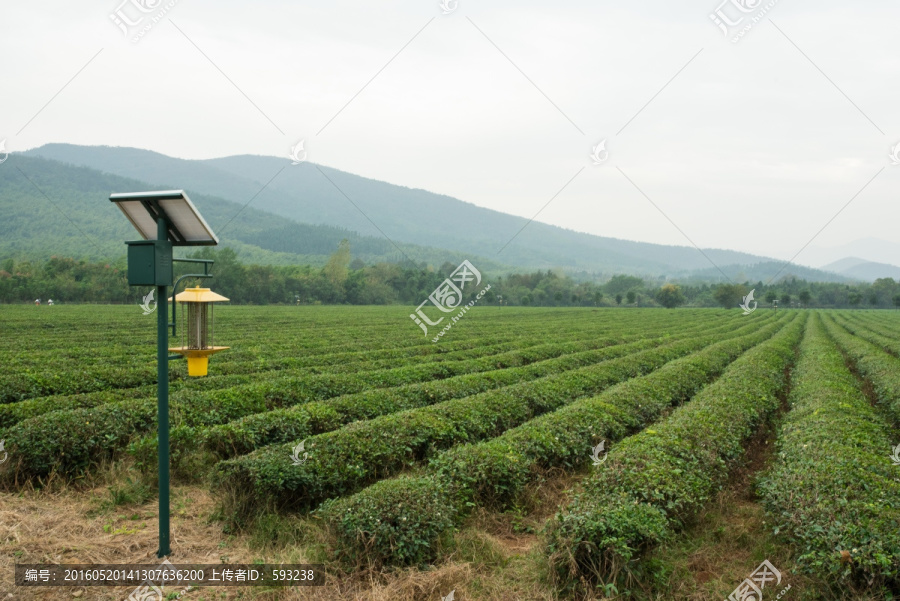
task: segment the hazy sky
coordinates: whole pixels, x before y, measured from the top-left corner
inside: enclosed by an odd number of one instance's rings
[[[139,147],[189,159],[243,154],[286,155],[302,138],[310,161],[397,184],[444,193],[474,204],[530,218],[546,205],[537,220],[595,234],[662,243],[689,244],[676,226],[699,246],[729,248],[789,259],[834,217],[810,248],[836,246],[869,236],[897,243],[899,169],[888,156],[900,139],[900,46],[897,34],[900,4],[891,2],[713,0],[618,2],[449,1],[444,15],[439,1],[322,2],[159,0],[4,2],[0,11],[0,136],[11,153],[52,142]],[[735,25],[727,38],[709,16],[717,10]],[[597,166],[588,155],[604,139],[609,155]],[[110,15],[137,23],[126,37]],[[817,264],[814,250],[796,261]],[[753,25],[736,43],[731,40],[747,24]],[[146,25],[150,27],[136,43],[130,40]]]

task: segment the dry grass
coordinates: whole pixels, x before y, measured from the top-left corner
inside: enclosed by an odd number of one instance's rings
[[[0,569],[6,576],[13,573],[15,563],[64,563],[69,564],[114,563],[157,564],[158,526],[156,499],[142,505],[125,505],[102,510],[102,504],[111,497],[106,486],[70,487],[51,487],[45,490],[24,490],[17,494],[6,492],[0,493]],[[175,487],[172,492],[172,547],[178,551],[169,558],[174,563],[219,563],[222,557],[233,563],[251,562],[254,557],[249,549],[229,541],[220,526],[209,522],[208,517],[215,507],[214,501],[202,487]],[[5,576],[0,584],[0,599],[13,592],[15,599],[73,599],[73,588],[13,589],[9,578]],[[89,587],[81,597],[87,599],[125,599],[133,588],[111,588]]]
[[[430,568],[344,573],[330,564],[324,586],[269,590],[261,587],[206,587],[188,592],[179,599],[212,601],[239,599],[259,601],[440,601],[453,589],[456,601],[559,601],[548,582],[540,534],[546,522],[568,499],[582,476],[551,469],[525,491],[519,506],[505,512],[477,509],[442,555],[438,564]],[[0,493],[0,600],[125,600],[134,587],[100,588],[14,588],[11,584],[14,563],[133,563],[157,566],[157,499],[136,483],[136,473],[123,462],[97,469],[89,481],[70,483],[50,479],[41,489],[26,486]],[[749,444],[746,463],[732,474],[727,487],[676,541],[652,554],[666,572],[664,578],[629,597],[635,600],[721,601],[765,556],[785,574],[781,587],[792,584],[785,601],[817,599],[816,584],[788,573],[792,566],[790,550],[767,534],[762,508],[754,494],[753,479],[772,457],[773,430],[761,429]],[[205,485],[179,484],[172,491],[172,563],[312,563],[323,535],[314,519],[273,515],[255,525],[253,530],[233,535],[223,532],[223,523],[214,519],[220,506]],[[603,597],[587,595],[577,601],[597,601]],[[114,503],[110,488],[117,492],[118,504]],[[167,587],[165,593],[177,593],[179,588]]]
[[[110,488],[125,490],[137,475],[126,466],[120,463],[97,470],[91,480],[72,483],[49,479],[40,490],[28,485],[0,492],[0,572],[6,575],[0,582],[0,599],[66,601],[78,598],[105,601],[126,599],[134,587],[84,587],[14,588],[11,577],[16,563],[55,563],[78,564],[123,563],[158,565],[157,502],[155,495],[140,502],[113,505]],[[439,565],[427,570],[408,569],[385,572],[364,571],[346,575],[332,569],[324,586],[276,590],[248,587],[206,587],[188,592],[179,598],[191,600],[249,599],[271,601],[301,600],[306,601],[438,601],[455,589],[455,600],[513,601],[519,599],[550,601],[553,597],[534,575],[523,577],[520,571],[535,571],[537,535],[516,530],[519,514],[485,514],[457,535],[454,546]],[[253,531],[232,536],[223,532],[222,523],[212,519],[218,509],[217,501],[203,485],[183,484],[172,487],[172,563],[251,563],[256,559],[271,563],[301,563],[311,561],[302,544],[260,545],[267,532]],[[320,533],[307,519],[280,516],[272,527],[283,526],[315,544]],[[533,499],[555,503],[553,496],[566,487],[564,478],[535,487]],[[541,526],[540,514],[524,512],[520,518],[532,528]],[[178,593],[180,588],[166,587],[164,593]]]

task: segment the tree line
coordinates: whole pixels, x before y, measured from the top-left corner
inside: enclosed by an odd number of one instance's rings
[[[591,306],[736,307],[752,289],[758,307],[777,307],[870,308],[900,308],[900,284],[889,278],[854,285],[814,282],[787,277],[773,283],[683,284],[646,280],[637,276],[618,275],[605,282],[579,281],[557,270],[540,270],[528,273],[484,277],[492,286],[481,303],[521,306]],[[238,304],[347,304],[360,305],[419,304],[458,267],[448,262],[438,267],[410,262],[366,264],[352,257],[349,242],[344,239],[323,268],[306,265],[279,266],[243,264],[233,249],[202,248],[189,257],[214,260],[213,279],[187,282],[211,287]],[[150,288],[128,286],[126,258],[111,263],[100,263],[55,256],[45,261],[15,261],[11,258],[0,262],[0,303],[31,302],[37,298],[74,303],[136,303]],[[176,264],[176,276],[197,268],[188,264]]]

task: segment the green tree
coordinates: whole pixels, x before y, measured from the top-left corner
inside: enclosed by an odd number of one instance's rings
[[[900,292],[896,282],[891,278],[877,278],[871,287],[871,293],[877,296],[877,304],[887,304],[894,294]]]
[[[900,294],[896,294],[898,295],[893,296],[892,301],[895,306],[899,309],[900,309]]]
[[[615,297],[615,302],[616,300],[617,305],[621,305],[623,298],[621,294],[617,294]]]
[[[615,275],[604,286],[606,292],[613,294],[624,293],[635,288],[640,288],[644,286],[644,281],[639,277],[623,275]]]
[[[714,291],[713,296],[719,304],[725,308],[732,308],[738,306],[741,302],[743,298],[749,292],[745,286],[738,284],[720,284]]]
[[[349,239],[344,238],[339,244],[338,250],[330,256],[324,269],[324,273],[327,279],[336,287],[342,287],[348,278],[351,255]]]
[[[231,247],[226,247],[219,250],[209,247],[203,247],[191,254],[191,258],[206,259],[211,259],[215,261],[209,272],[214,276],[212,280],[203,280],[207,286],[227,297],[234,302],[241,303],[249,301],[249,292],[245,286],[246,270],[239,260],[236,252]],[[196,265],[174,263],[177,265],[188,265],[191,269],[196,269]]]
[[[781,301],[785,306],[789,305],[792,299],[791,295],[785,292],[782,296]]]
[[[764,298],[765,298],[766,303],[767,301],[770,305],[774,303],[777,299],[777,295],[776,291],[772,290],[768,290]]]
[[[684,296],[679,286],[669,283],[667,283],[660,288],[656,295],[656,299],[663,307],[672,308],[682,305],[685,301]]]
[[[626,299],[628,304],[634,304],[636,299],[636,293],[633,291],[628,291],[626,295]]]
[[[862,295],[857,292],[851,292],[848,296],[848,301],[850,305],[855,307],[859,305],[862,301]]]
[[[804,306],[808,306],[811,299],[811,293],[807,290],[802,290],[798,296],[799,300]]]

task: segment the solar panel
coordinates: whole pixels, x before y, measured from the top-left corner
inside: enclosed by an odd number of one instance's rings
[[[145,240],[157,240],[157,220],[160,215],[166,219],[168,239],[175,246],[218,245],[218,239],[183,190],[173,190],[114,194],[110,195],[110,200],[117,205]]]

